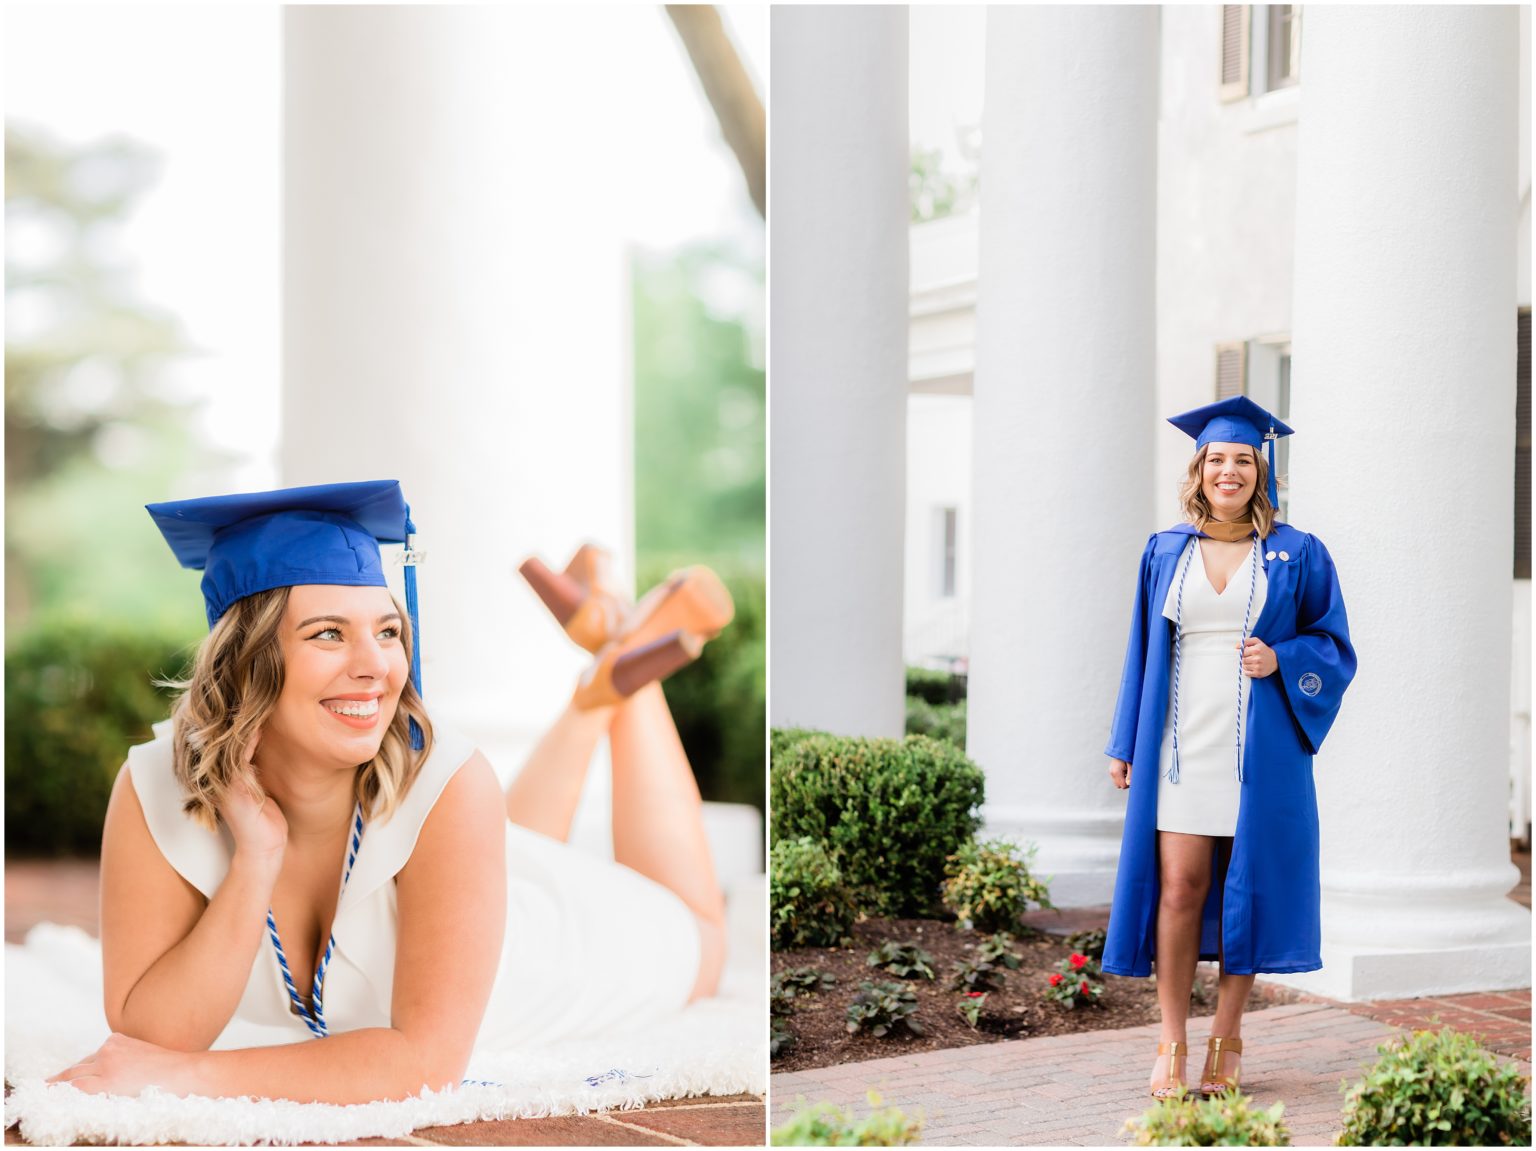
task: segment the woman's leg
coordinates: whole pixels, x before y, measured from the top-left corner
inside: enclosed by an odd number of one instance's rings
[[[506,805],[509,818],[512,822],[562,841],[568,838],[572,821],[596,745],[614,718],[614,708],[582,710],[569,703],[565,710],[539,741],[506,793]]]
[[[1190,999],[1199,953],[1201,917],[1211,880],[1213,842],[1212,837],[1160,831],[1158,835],[1160,894],[1156,932],[1156,969],[1162,1042],[1179,1042],[1187,1045],[1187,1027]],[[1165,1056],[1160,1058],[1152,1073],[1154,1085],[1170,1078]]]
[[[1219,977],[1217,1007],[1212,1022],[1211,1035],[1225,1038],[1240,1039],[1243,1012],[1255,980],[1255,975],[1240,975],[1227,972],[1223,966]],[[1231,857],[1232,840],[1228,838],[1216,841],[1219,854],[1219,874],[1224,876]],[[1220,1066],[1214,1070],[1217,1076],[1230,1076],[1238,1066],[1239,1056],[1235,1053],[1225,1053]]]
[[[617,706],[609,729],[613,770],[613,841],[616,860],[672,890],[693,911],[699,923],[703,951],[699,976],[690,999],[714,995],[725,960],[724,902],[716,878],[702,819],[700,794],[659,683],[651,683]]]

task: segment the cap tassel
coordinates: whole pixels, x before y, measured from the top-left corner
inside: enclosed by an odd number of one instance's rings
[[[1271,424],[1265,436],[1269,467],[1268,484],[1268,495],[1270,503],[1273,508],[1278,508],[1277,479],[1275,460],[1275,444],[1278,437],[1275,427]]]
[[[412,637],[411,680],[418,696],[422,696],[421,669],[421,637],[416,576],[415,528],[407,505],[405,528],[405,550],[402,560],[405,565],[404,584],[406,607],[410,622]],[[413,717],[409,721],[411,748],[420,752],[424,747],[424,733]]]

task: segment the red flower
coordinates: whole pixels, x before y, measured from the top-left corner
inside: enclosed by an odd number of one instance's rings
[[[1073,953],[1070,958],[1071,965],[1075,969],[1081,969],[1087,962],[1087,957],[1081,954]]]
[[[965,992],[966,997],[971,998],[977,998],[981,997],[986,993],[976,991]]]
[[[1089,988],[1087,981],[1083,981],[1080,985],[1080,993],[1085,995],[1088,994]]]
[[[1049,978],[1050,984],[1053,986],[1057,986],[1061,984],[1063,980],[1063,976],[1059,973],[1052,973]]]

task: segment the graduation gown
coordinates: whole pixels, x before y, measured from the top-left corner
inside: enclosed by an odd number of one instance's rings
[[[1200,958],[1224,958],[1225,970],[1238,974],[1302,972],[1321,968],[1318,816],[1312,762],[1333,722],[1356,668],[1341,591],[1332,560],[1320,539],[1278,522],[1259,547],[1268,582],[1266,605],[1250,632],[1274,650],[1279,666],[1270,676],[1250,680],[1238,820],[1224,886],[1215,875],[1202,915]],[[1159,897],[1156,815],[1159,756],[1169,698],[1173,625],[1161,612],[1180,557],[1195,527],[1184,523],[1152,535],[1143,554],[1126,658],[1106,754],[1132,764],[1131,784],[1103,962],[1104,971],[1123,976],[1151,975]]]

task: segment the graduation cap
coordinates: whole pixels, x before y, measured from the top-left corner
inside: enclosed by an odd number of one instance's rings
[[[1237,396],[1206,405],[1169,418],[1168,422],[1196,440],[1196,450],[1211,442],[1240,443],[1257,449],[1267,446],[1269,467],[1268,494],[1271,504],[1278,506],[1277,483],[1274,454],[1274,443],[1278,438],[1294,434],[1294,430],[1275,417],[1246,396]]]
[[[415,566],[423,555],[413,547],[415,528],[397,480],[380,480],[310,486],[158,503],[145,505],[182,567],[205,572],[201,583],[210,629],[238,599],[261,591],[306,584],[387,587],[379,544],[404,543],[406,605],[413,635],[411,677],[417,692],[421,693],[420,642]],[[422,745],[421,731],[411,721],[412,746],[419,751]]]

